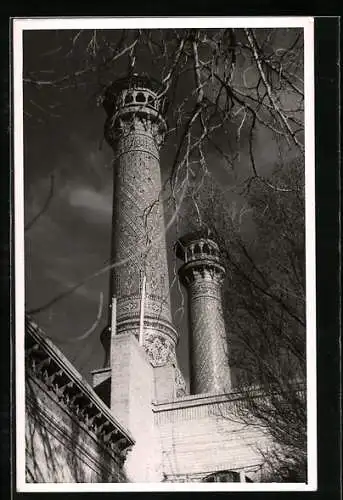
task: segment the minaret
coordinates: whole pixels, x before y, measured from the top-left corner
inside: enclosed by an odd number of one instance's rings
[[[179,240],[177,246],[177,256],[185,262],[178,272],[181,280],[188,292],[189,317],[190,323],[190,371],[191,375],[190,388],[192,394],[227,392],[230,388],[230,378],[228,362],[228,348],[222,306],[221,285],[226,271],[220,262],[219,249],[217,244],[212,238],[208,229],[187,235]]]
[[[105,138],[114,151],[114,181],[113,204],[112,243],[111,260],[114,266],[111,272],[110,297],[116,296],[116,335],[130,333],[140,340],[153,367],[163,366],[169,363],[176,364],[175,346],[179,337],[171,322],[170,300],[163,203],[161,196],[162,185],[159,158],[159,150],[166,131],[166,123],[163,117],[163,102],[158,98],[159,84],[149,78],[134,74],[116,81],[107,88],[103,104],[108,117],[105,126]],[[110,332],[108,327],[102,334],[102,341],[107,353],[105,364],[109,365]]]

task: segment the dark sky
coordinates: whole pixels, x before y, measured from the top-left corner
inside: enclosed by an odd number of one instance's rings
[[[81,80],[70,88],[36,88],[30,84],[24,85],[24,130],[25,222],[29,222],[40,210],[49,194],[51,173],[55,174],[53,197],[47,210],[25,234],[26,282],[26,310],[39,307],[102,268],[110,255],[111,214],[112,210],[112,150],[103,140],[104,112],[101,106],[97,106],[95,92],[99,85],[95,76],[84,85]],[[104,355],[99,336],[107,320],[109,273],[104,273],[36,315],[35,320],[55,342],[81,373],[88,378],[91,370],[102,367]],[[48,79],[75,71],[81,65],[85,47],[76,43],[69,55],[70,41],[76,34],[64,31],[29,31],[24,34],[24,75],[39,71],[39,78]],[[224,189],[231,187],[235,176],[242,179],[249,171],[248,151],[243,142],[240,156],[236,161],[234,177],[225,162],[209,149],[207,161],[215,178]],[[178,312],[183,299],[176,280],[171,292],[174,323],[180,334],[178,355],[181,368],[188,380],[188,366],[187,315]],[[255,137],[255,160],[266,176],[278,159],[278,148],[265,130],[257,129]],[[180,263],[175,261],[171,248],[176,236],[176,229],[174,225],[167,234],[171,281]],[[167,178],[171,162],[173,145],[166,144],[161,154],[162,177]],[[101,295],[103,293],[104,309],[101,320],[94,332],[84,340],[72,342],[87,331],[96,319]],[[246,202],[239,196],[227,190],[227,198],[233,213]],[[144,69],[153,71],[151,61],[144,60]],[[116,39],[118,33],[108,32],[106,36]],[[167,209],[166,220],[173,215]],[[250,227],[247,213],[246,228]],[[187,231],[186,225],[178,230]]]

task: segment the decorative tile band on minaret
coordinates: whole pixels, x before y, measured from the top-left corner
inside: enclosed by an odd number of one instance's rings
[[[187,289],[188,293],[189,318],[190,324],[190,369],[191,375],[190,386],[192,394],[205,393],[216,393],[225,392],[230,389],[230,377],[228,361],[228,347],[222,305],[221,285],[226,271],[220,262],[219,248],[208,230],[204,230],[189,234],[179,240],[176,247],[177,256],[185,262],[179,271],[180,280]]]
[[[110,297],[115,295],[117,299],[116,312],[116,334],[131,333],[141,340],[144,347],[153,366],[162,366],[170,362],[176,363],[175,346],[179,337],[171,322],[170,298],[163,204],[161,197],[162,185],[159,158],[159,152],[166,130],[166,123],[163,117],[164,103],[158,98],[159,84],[149,78],[136,75],[132,75],[116,81],[107,88],[103,104],[108,117],[105,126],[105,138],[114,151],[114,174],[112,248],[111,260],[114,266],[111,272]],[[109,360],[110,332],[107,328],[101,336]],[[142,321],[142,306],[144,310],[144,329]],[[143,332],[143,340],[139,337]]]

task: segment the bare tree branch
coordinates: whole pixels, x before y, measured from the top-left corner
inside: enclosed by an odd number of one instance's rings
[[[30,222],[26,224],[24,230],[27,231],[34,225],[37,221],[48,209],[53,198],[54,194],[54,175],[53,173],[50,177],[50,187],[48,196],[42,208]]]
[[[285,116],[278,105],[276,100],[274,96],[270,85],[263,70],[261,62],[258,54],[257,49],[253,35],[252,30],[248,29],[244,29],[250,45],[252,49],[256,63],[262,79],[267,91],[270,101],[284,126],[296,145],[303,151],[304,147],[298,140],[294,132],[291,128]]]

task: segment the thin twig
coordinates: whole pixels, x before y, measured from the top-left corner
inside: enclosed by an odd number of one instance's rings
[[[50,188],[48,196],[42,208],[30,222],[25,225],[24,231],[28,231],[35,223],[47,210],[53,198],[54,192],[54,174],[51,174],[50,179]]]

